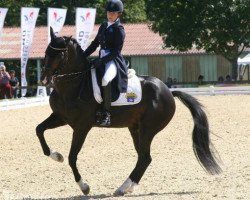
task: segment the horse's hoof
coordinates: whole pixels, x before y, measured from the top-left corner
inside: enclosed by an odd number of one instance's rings
[[[88,195],[90,191],[90,188],[87,184],[86,189],[85,187],[83,191],[82,189],[82,191],[84,195]]]
[[[124,196],[125,194],[125,192],[118,189],[114,192],[114,196]]]
[[[133,182],[132,181],[129,177],[115,192],[114,195],[117,196],[123,196],[128,193],[132,193],[134,190],[134,188],[137,184]]]
[[[63,156],[59,153],[54,151],[51,151],[50,156],[48,157],[50,157],[54,160],[58,162],[63,162],[64,160]]]
[[[82,180],[82,177],[77,183],[79,186],[84,195],[88,195],[90,191],[90,189],[89,185]]]

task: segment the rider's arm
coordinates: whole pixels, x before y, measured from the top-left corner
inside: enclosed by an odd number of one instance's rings
[[[86,57],[90,56],[97,48],[100,44],[99,36],[101,33],[103,26],[103,24],[102,24],[99,29],[97,34],[95,38],[91,43],[87,49],[86,49],[84,53]]]

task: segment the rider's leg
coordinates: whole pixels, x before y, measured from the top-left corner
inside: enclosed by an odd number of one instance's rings
[[[115,64],[114,61],[110,61],[112,62],[108,62],[105,67],[105,72],[104,76],[102,80],[103,100],[103,117],[100,124],[102,126],[109,126],[110,124],[110,111],[109,113],[111,102],[111,85],[110,83],[116,75],[117,73],[117,69]]]

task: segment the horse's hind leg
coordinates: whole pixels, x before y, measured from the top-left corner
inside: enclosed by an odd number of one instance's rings
[[[153,131],[149,129],[137,126],[136,126],[128,128],[130,129],[131,135],[132,136],[134,145],[138,155],[138,159],[136,165],[134,169],[127,180],[116,190],[115,195],[121,196],[122,195],[133,192],[134,186],[138,184],[141,179],[147,168],[151,162],[152,161],[150,153],[150,146],[152,141],[154,137],[157,132]]]
[[[63,162],[63,157],[60,153],[50,150],[50,149],[47,144],[44,136],[44,132],[45,130],[59,127],[64,125],[67,124],[58,117],[58,116],[53,113],[50,116],[36,127],[36,133],[38,137],[44,153],[46,156],[50,156],[53,160],[55,160],[59,162]]]

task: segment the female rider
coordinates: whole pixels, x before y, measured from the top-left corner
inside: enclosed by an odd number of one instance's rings
[[[110,120],[111,90],[111,85],[117,87],[119,93],[126,92],[127,88],[127,67],[124,59],[121,53],[125,37],[124,28],[120,22],[120,17],[123,11],[123,3],[119,0],[109,0],[106,6],[107,18],[106,22],[102,23],[95,38],[90,45],[85,51],[85,56],[90,56],[100,45],[99,57],[94,60],[92,64],[96,67],[97,70],[100,70],[100,72],[102,79],[101,83],[103,96],[103,109],[100,114],[101,118],[97,123],[101,126],[110,126],[111,121]]]

